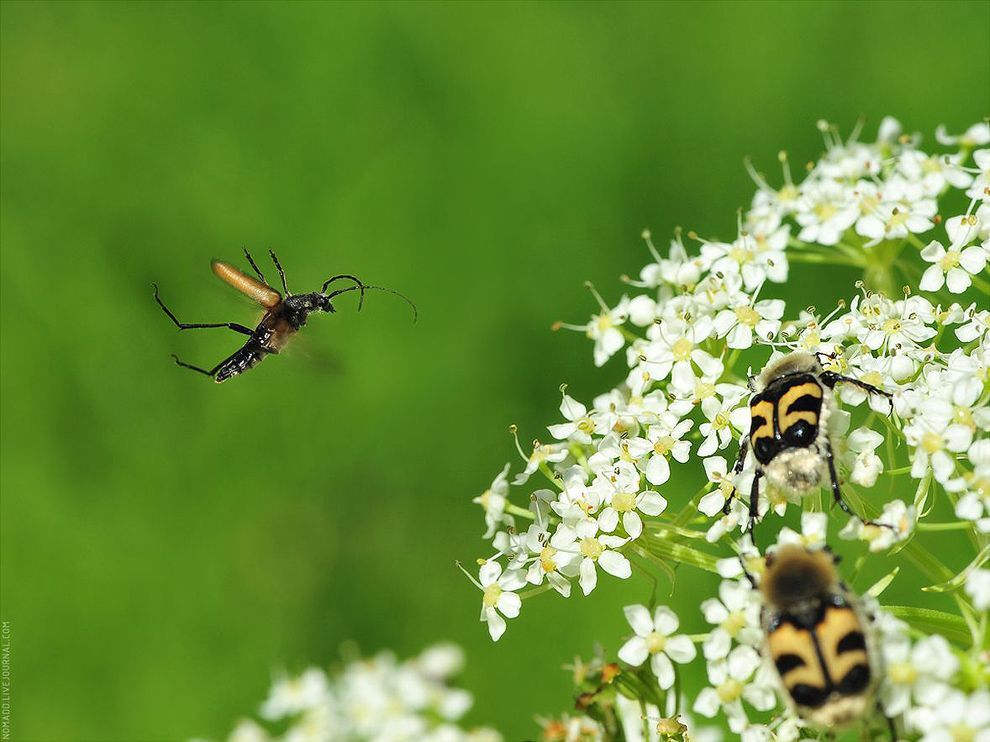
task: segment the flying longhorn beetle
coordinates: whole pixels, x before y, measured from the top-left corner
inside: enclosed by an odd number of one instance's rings
[[[354,290],[360,291],[358,310],[362,309],[365,291],[371,289],[383,291],[397,295],[412,307],[415,322],[418,310],[411,300],[394,290],[364,283],[355,276],[348,274],[336,274],[324,282],[320,291],[302,294],[292,294],[288,290],[284,271],[273,251],[269,250],[269,254],[279,274],[284,295],[269,285],[249,252],[244,249],[244,254],[257,276],[258,281],[225,261],[213,260],[210,264],[215,275],[251,299],[266,310],[255,330],[237,323],[181,323],[160,298],[158,285],[154,284],[154,298],[165,313],[180,330],[210,328],[227,328],[250,337],[241,348],[209,370],[186,363],[173,354],[176,364],[211,377],[218,383],[251,369],[270,354],[278,354],[297,331],[306,324],[309,314],[315,312],[335,313],[332,298]],[[353,285],[327,293],[329,286],[340,280],[352,281]]]

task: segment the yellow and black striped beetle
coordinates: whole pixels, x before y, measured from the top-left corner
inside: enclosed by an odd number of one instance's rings
[[[836,569],[836,557],[827,549],[810,550],[793,544],[781,547],[767,555],[766,568],[757,586],[762,598],[761,624],[765,635],[765,654],[779,678],[782,695],[798,716],[815,726],[831,730],[846,728],[868,717],[877,708],[876,689],[880,674],[879,656],[873,645],[872,622],[858,599],[842,582]],[[886,719],[893,740],[897,738],[892,720]]]
[[[743,470],[748,452],[752,451],[755,462],[749,506],[750,531],[757,520],[760,480],[765,477],[770,485],[784,491],[804,495],[820,487],[827,473],[835,502],[848,514],[853,514],[842,497],[829,435],[829,424],[835,405],[833,390],[837,382],[851,383],[871,394],[879,394],[891,399],[891,394],[867,383],[824,369],[817,354],[801,351],[795,351],[771,363],[756,377],[750,379],[750,388],[754,393],[750,401],[751,423],[748,435],[743,438],[734,468],[737,475]]]

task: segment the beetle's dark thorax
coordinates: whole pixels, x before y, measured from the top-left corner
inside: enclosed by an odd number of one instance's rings
[[[309,314],[318,311],[324,311],[325,297],[317,292],[306,294],[296,294],[286,297],[278,307],[280,318],[297,330],[306,324]]]

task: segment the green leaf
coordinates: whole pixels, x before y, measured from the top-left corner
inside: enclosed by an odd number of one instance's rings
[[[900,568],[899,566],[893,569],[890,573],[883,577],[867,590],[866,593],[874,597],[877,597],[888,587],[899,572]]]
[[[971,571],[980,567],[990,556],[990,544],[988,544],[977,555],[969,565],[952,578],[944,582],[922,588],[923,591],[930,592],[949,592],[957,589],[962,586]]]
[[[913,627],[927,634],[939,634],[948,640],[962,647],[969,647],[972,643],[972,637],[965,621],[960,617],[941,611],[931,609],[903,606],[885,606],[884,610],[892,615],[905,621]]]

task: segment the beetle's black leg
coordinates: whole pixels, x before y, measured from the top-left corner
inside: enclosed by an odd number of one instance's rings
[[[734,477],[739,475],[744,467],[744,463],[746,458],[749,444],[748,436],[742,440],[737,457],[732,470]],[[737,495],[737,489],[733,483],[732,491],[723,507],[723,513],[728,515],[730,510],[731,504],[734,499]]]
[[[207,370],[181,361],[175,354],[171,355],[177,365],[201,373],[210,377],[214,377],[216,373],[222,364],[219,364],[211,370]]]
[[[280,276],[285,295],[288,296],[290,293],[287,287],[285,275],[282,267],[274,251],[270,249],[269,254]]]
[[[852,377],[845,376],[832,372],[823,372],[820,376],[821,382],[830,388],[834,388],[837,383],[848,383],[858,387],[870,394],[878,394],[885,397],[889,400],[893,398],[892,394],[877,387],[859,380]]]
[[[763,473],[757,469],[754,474],[751,490],[751,494],[749,506],[749,531],[755,548],[756,545],[755,530],[756,521],[759,515],[758,506],[759,508],[759,483]]]
[[[753,588],[757,588],[758,584],[754,576],[749,572],[743,559],[741,554],[737,555],[743,574],[747,580]],[[754,544],[755,547],[755,541]]]
[[[825,457],[827,461],[831,483],[831,487],[834,500],[847,515],[859,518],[851,509],[842,497],[838,478],[834,461],[834,455],[830,443],[826,441],[825,446]],[[896,530],[894,526],[862,518],[860,519],[864,525],[872,525]]]
[[[245,247],[244,254],[246,258],[255,272],[258,276],[262,283],[268,285],[267,281],[264,277],[262,273],[249,252]]]
[[[846,514],[851,516],[855,515],[849,507],[842,497],[838,478],[834,461],[833,451],[830,442],[825,441],[825,457],[827,462],[830,478],[832,492],[834,500]]]
[[[897,742],[897,730],[896,725],[893,719],[885,715],[884,716],[885,720],[886,720],[891,737],[890,736],[891,742]]]
[[[249,336],[253,334],[253,330],[237,323],[180,323],[175,316],[167,307],[160,298],[158,284],[153,284],[155,290],[154,297],[159,305],[167,315],[180,330],[210,328],[227,328]]]

